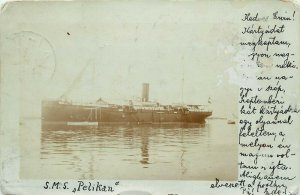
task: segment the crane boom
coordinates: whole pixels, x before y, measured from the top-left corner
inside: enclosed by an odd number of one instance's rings
[[[81,81],[82,78],[85,71],[89,65],[88,63],[87,65],[83,67],[83,68],[76,77],[70,86],[63,95],[60,96],[60,99],[63,100],[67,99],[69,95],[77,84]]]

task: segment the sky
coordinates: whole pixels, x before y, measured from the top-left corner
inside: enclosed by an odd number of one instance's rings
[[[237,102],[238,86],[230,82],[229,73],[233,71],[236,64],[233,58],[238,38],[237,34],[239,29],[233,16],[221,14],[218,10],[225,10],[230,8],[230,3],[213,4],[220,9],[210,9],[211,4],[198,2],[184,3],[169,1],[153,1],[145,3],[144,1],[132,1],[131,3],[111,1],[87,4],[79,2],[70,4],[68,12],[57,3],[40,5],[23,2],[23,9],[14,8],[21,13],[13,16],[17,23],[9,25],[5,33],[11,33],[14,38],[19,57],[16,63],[21,63],[22,69],[21,73],[23,89],[29,97],[37,88],[42,99],[51,98],[59,98],[64,94],[69,99],[75,101],[94,101],[101,98],[109,102],[115,102],[141,97],[142,83],[150,83],[150,100],[158,101],[164,104],[183,102],[187,104],[206,104],[211,97],[211,106],[217,116],[229,116],[233,113],[237,113]],[[33,69],[38,73],[38,83],[30,75]],[[11,10],[9,6],[6,10],[8,16]]]

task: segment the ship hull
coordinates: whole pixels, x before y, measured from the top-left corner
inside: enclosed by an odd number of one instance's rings
[[[43,102],[42,107],[42,122],[47,123],[67,123],[74,124],[77,122],[88,122],[102,124],[116,123],[145,124],[168,123],[205,123],[205,118],[209,117],[213,112],[185,111],[178,109],[167,110],[145,109],[130,109],[130,107],[115,106],[109,107],[105,107],[89,105],[60,104],[57,102]]]

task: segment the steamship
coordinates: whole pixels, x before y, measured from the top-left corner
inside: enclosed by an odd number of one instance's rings
[[[195,105],[181,104],[163,105],[157,102],[149,101],[149,83],[143,83],[142,96],[140,101],[135,101],[129,100],[128,104],[113,104],[100,99],[93,103],[79,103],[63,100],[42,100],[42,121],[44,124],[49,123],[64,123],[68,124],[85,123],[108,124],[112,123],[135,124],[152,124],[185,123],[205,123],[206,118],[212,115],[212,111],[208,110],[206,105]]]

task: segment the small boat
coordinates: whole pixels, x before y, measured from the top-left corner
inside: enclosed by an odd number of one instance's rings
[[[235,124],[235,121],[234,120],[230,120],[230,118],[227,122],[227,124]]]

